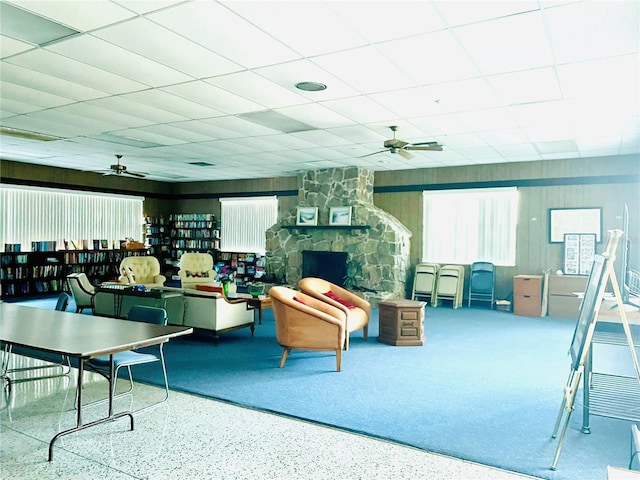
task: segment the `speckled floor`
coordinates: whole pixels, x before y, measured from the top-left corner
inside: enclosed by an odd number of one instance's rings
[[[167,402],[135,416],[135,429],[130,431],[126,420],[99,425],[60,438],[56,443],[53,462],[47,462],[48,443],[56,433],[75,424],[75,370],[67,377],[15,384],[10,397],[2,396],[0,415],[0,474],[2,479],[63,479],[86,480],[150,479],[154,480],[207,479],[403,479],[508,480],[532,478],[343,431],[173,391]],[[123,396],[116,404],[116,411],[145,406],[163,397],[163,389],[136,383],[133,395]],[[85,403],[106,395],[106,381],[97,375],[87,374],[84,392]],[[106,412],[106,403],[83,408],[84,422],[91,421]],[[33,361],[17,356],[18,363],[27,365]]]

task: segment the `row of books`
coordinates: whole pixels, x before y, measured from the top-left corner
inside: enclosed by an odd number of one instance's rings
[[[180,249],[215,249],[219,248],[219,240],[207,240],[185,239],[176,239],[178,240],[173,240],[172,244],[173,248]]]
[[[21,244],[17,243],[5,243],[4,246],[4,252],[20,252],[21,250]]]
[[[56,251],[57,241],[35,241],[31,243],[31,252],[37,252]]]
[[[203,221],[177,221],[179,222],[174,222],[172,226],[175,228],[189,228],[208,229],[212,229],[216,228],[215,222]]]
[[[124,252],[120,250],[107,250],[105,251],[67,251],[64,255],[64,260],[65,264],[101,263],[110,262],[119,262],[126,256]]]
[[[200,238],[217,238],[216,231],[197,229],[173,229],[170,236],[175,237]]]
[[[181,221],[215,221],[215,214],[171,214],[169,218],[172,222]]]
[[[64,280],[60,279],[44,281],[37,281],[32,283],[26,282],[4,285],[3,295],[8,296],[19,296],[34,293],[53,293],[63,291],[64,287]]]
[[[2,256],[1,258],[1,262],[3,266],[5,265],[20,264],[24,264],[28,263],[28,255],[24,254],[19,254],[21,255],[9,256]]]
[[[31,278],[40,278],[59,277],[64,274],[64,266],[57,264],[59,265],[46,265],[27,267],[29,266],[15,267],[9,267],[3,268],[0,272],[0,278],[3,280],[17,280]]]

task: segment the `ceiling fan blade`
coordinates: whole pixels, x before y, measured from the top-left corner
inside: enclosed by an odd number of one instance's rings
[[[426,146],[409,146],[405,147],[406,150],[419,151],[442,151],[443,149],[442,145],[438,145]]]
[[[381,150],[368,154],[358,157],[359,158],[363,158],[367,157],[381,153],[389,151],[387,150],[389,149],[384,149],[382,150]]]
[[[415,146],[421,146],[425,145],[430,146],[434,146],[439,145],[438,142],[434,141],[429,141],[431,142],[419,142],[413,143],[410,145]]]
[[[146,173],[138,172],[131,172],[127,170],[125,171],[123,171],[122,174],[136,177],[141,178],[145,178],[147,174]]]
[[[414,155],[413,155],[404,149],[397,149],[396,153],[400,154],[403,157],[408,160],[414,158]]]

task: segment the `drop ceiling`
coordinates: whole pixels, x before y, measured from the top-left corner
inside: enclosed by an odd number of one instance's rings
[[[120,154],[129,171],[146,172],[148,179],[175,182],[290,176],[304,170],[360,165],[375,171],[597,157],[640,155],[639,86],[639,3],[635,1],[325,1],[229,1],[196,0],[38,1],[2,1],[0,87],[1,159],[89,171],[107,170]],[[410,160],[389,152],[363,157],[380,149],[391,136],[390,125],[400,126],[396,137],[409,142],[439,141],[442,152],[420,151]],[[35,40],[22,32],[29,20],[11,26],[8,11],[16,8],[33,20],[47,20],[62,27],[62,39]],[[294,86],[300,82],[321,82],[328,87],[322,91],[301,91]]]

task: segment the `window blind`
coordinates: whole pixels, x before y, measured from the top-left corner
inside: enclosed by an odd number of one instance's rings
[[[476,261],[489,261],[496,265],[509,266],[515,265],[518,194],[516,187],[504,188],[433,191],[423,191],[423,261],[437,263],[470,264]]]
[[[27,188],[2,185],[0,189],[0,208],[2,215],[0,222],[0,243],[21,244],[21,251],[30,251],[32,241],[58,241],[57,247],[61,249],[63,240],[79,242],[83,240],[106,239],[111,243],[125,238],[142,239],[143,202],[145,197],[117,195],[31,187]]]
[[[277,196],[263,197],[221,198],[221,250],[227,252],[243,252],[264,254],[266,250],[266,230],[277,222],[277,211],[278,207]]]

